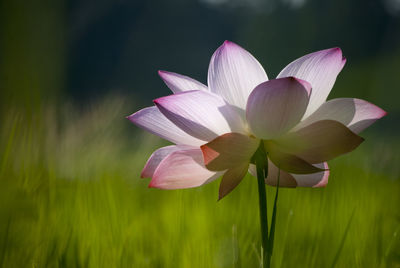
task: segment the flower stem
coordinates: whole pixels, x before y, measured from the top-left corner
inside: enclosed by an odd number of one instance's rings
[[[264,149],[263,143],[261,142],[259,147],[254,156],[254,162],[256,166],[257,174],[258,187],[259,199],[259,204],[260,224],[261,230],[262,252],[261,251],[262,267],[264,268],[270,268],[271,252],[269,248],[268,223],[267,205],[266,192],[265,179],[268,175],[268,162],[267,155]]]
[[[259,206],[260,222],[261,230],[262,252],[262,268],[270,268],[270,262],[271,258],[270,253],[268,247],[269,246],[268,241],[268,226],[267,205],[265,183],[264,170],[262,166],[256,162],[257,172],[258,187],[259,199]]]
[[[258,186],[259,200],[259,204],[260,224],[261,230],[262,252],[261,251],[262,267],[265,268],[271,268],[271,261],[273,250],[275,233],[277,206],[278,195],[280,178],[280,167],[278,170],[278,175],[277,179],[276,192],[274,202],[270,229],[268,232],[268,221],[267,204],[266,189],[265,180],[268,176],[268,159],[267,154],[264,149],[263,143],[261,142],[259,147],[254,155],[252,159],[252,163],[256,164]]]

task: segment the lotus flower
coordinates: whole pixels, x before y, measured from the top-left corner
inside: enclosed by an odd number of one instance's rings
[[[248,52],[236,44],[226,40],[212,56],[208,71],[208,86],[186,76],[164,71],[158,71],[160,76],[174,94],[154,100],[155,106],[145,108],[129,116],[128,119],[138,126],[154,134],[175,144],[158,149],[149,158],[141,174],[145,178],[152,178],[149,186],[164,189],[177,189],[195,187],[208,183],[222,176],[219,193],[220,198],[232,191],[240,182],[248,171],[254,173],[255,167],[252,162],[252,157],[261,144],[268,157],[269,174],[265,181],[270,185],[276,185],[278,171],[280,174],[280,187],[322,187],[327,184],[329,175],[327,161],[354,149],[364,140],[357,134],[386,114],[382,109],[364,100],[349,98],[340,98],[326,101],[338,75],[346,63],[339,48],[331,48],[306,55],[292,62],[281,71],[276,79],[270,80],[260,63]]]

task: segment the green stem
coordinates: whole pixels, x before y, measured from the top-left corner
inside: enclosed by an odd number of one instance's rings
[[[258,187],[259,199],[259,203],[260,223],[261,229],[262,251],[262,258],[263,268],[270,268],[270,261],[271,257],[270,255],[270,251],[268,247],[268,226],[267,205],[266,192],[265,183],[265,179],[268,174],[268,166],[264,164],[266,161],[261,157],[257,157],[255,160],[257,172]]]
[[[258,186],[259,200],[260,225],[261,229],[262,252],[261,256],[263,268],[271,268],[271,260],[273,251],[275,231],[276,218],[277,210],[277,204],[279,187],[280,175],[280,167],[278,173],[277,183],[272,215],[271,224],[270,230],[268,232],[268,223],[267,204],[266,191],[265,180],[268,176],[268,158],[264,148],[263,142],[260,142],[260,145],[252,159],[252,163],[256,165]]]

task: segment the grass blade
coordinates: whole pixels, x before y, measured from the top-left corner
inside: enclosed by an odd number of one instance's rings
[[[276,222],[277,206],[278,195],[279,191],[280,173],[280,168],[278,171],[278,177],[277,182],[276,191],[273,208],[272,218],[271,220],[270,233],[268,241],[269,246],[268,247],[270,251],[270,255],[271,257],[273,252],[274,238]]]
[[[345,242],[347,235],[351,225],[351,223],[353,219],[355,213],[355,209],[354,208],[350,218],[348,222],[344,233],[339,247],[334,258],[332,263],[331,268],[334,268],[336,265],[339,258]]]

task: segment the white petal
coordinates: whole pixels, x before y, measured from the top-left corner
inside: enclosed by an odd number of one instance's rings
[[[171,72],[163,71],[159,70],[158,73],[165,83],[171,90],[173,93],[177,93],[185,91],[196,90],[208,90],[207,86],[206,86],[198,81],[187,76],[186,76]]]
[[[321,106],[326,100],[335,82],[337,76],[344,66],[345,60],[342,55],[340,48],[333,48],[312,53],[304,56],[292,62],[282,70],[277,78],[293,76],[304,80],[310,83],[312,87],[312,93],[310,99],[309,105],[305,114],[304,119],[311,114]]]
[[[176,126],[161,113],[158,108],[153,106],[145,108],[127,117],[128,119],[136,125],[162,138],[172,142],[176,144],[186,144],[188,145],[199,146],[205,143],[198,139],[193,137],[186,133]]]
[[[154,174],[149,186],[162,189],[177,189],[197,187],[216,179],[224,173],[220,172],[213,172],[206,169],[204,165],[202,153],[200,149],[188,149],[174,152],[168,155],[158,166]]]
[[[262,83],[255,88],[249,97],[246,109],[246,116],[249,126],[256,137],[264,139],[271,139],[279,136],[294,127],[301,119],[307,107],[311,90],[309,83],[292,77],[288,78],[275,79]]]
[[[333,99],[326,102],[312,114],[298,125],[294,129],[300,129],[317,121],[326,120],[335,120],[349,127],[354,133],[359,133],[377,120],[386,115],[386,112],[377,106],[361,99],[347,98],[339,98],[337,99]]]
[[[244,133],[244,124],[242,119],[234,107],[228,104],[219,96],[210,92],[197,90],[198,91],[188,91],[160,98],[154,101],[157,106],[163,114],[177,126],[190,135],[204,141],[210,141],[223,134],[230,132],[235,132]]]
[[[261,64],[248,52],[236,44],[226,41],[214,53],[211,59],[208,72],[208,85],[211,91],[221,96],[231,104],[243,109],[245,109],[248,96],[257,85],[268,80],[268,78]]]
[[[149,158],[145,166],[142,171],[141,176],[143,178],[152,178],[154,173],[154,172],[162,160],[170,154],[176,151],[183,150],[183,149],[196,148],[194,147],[183,145],[171,145],[169,146],[163,147],[158,149],[152,153],[152,154]]]

